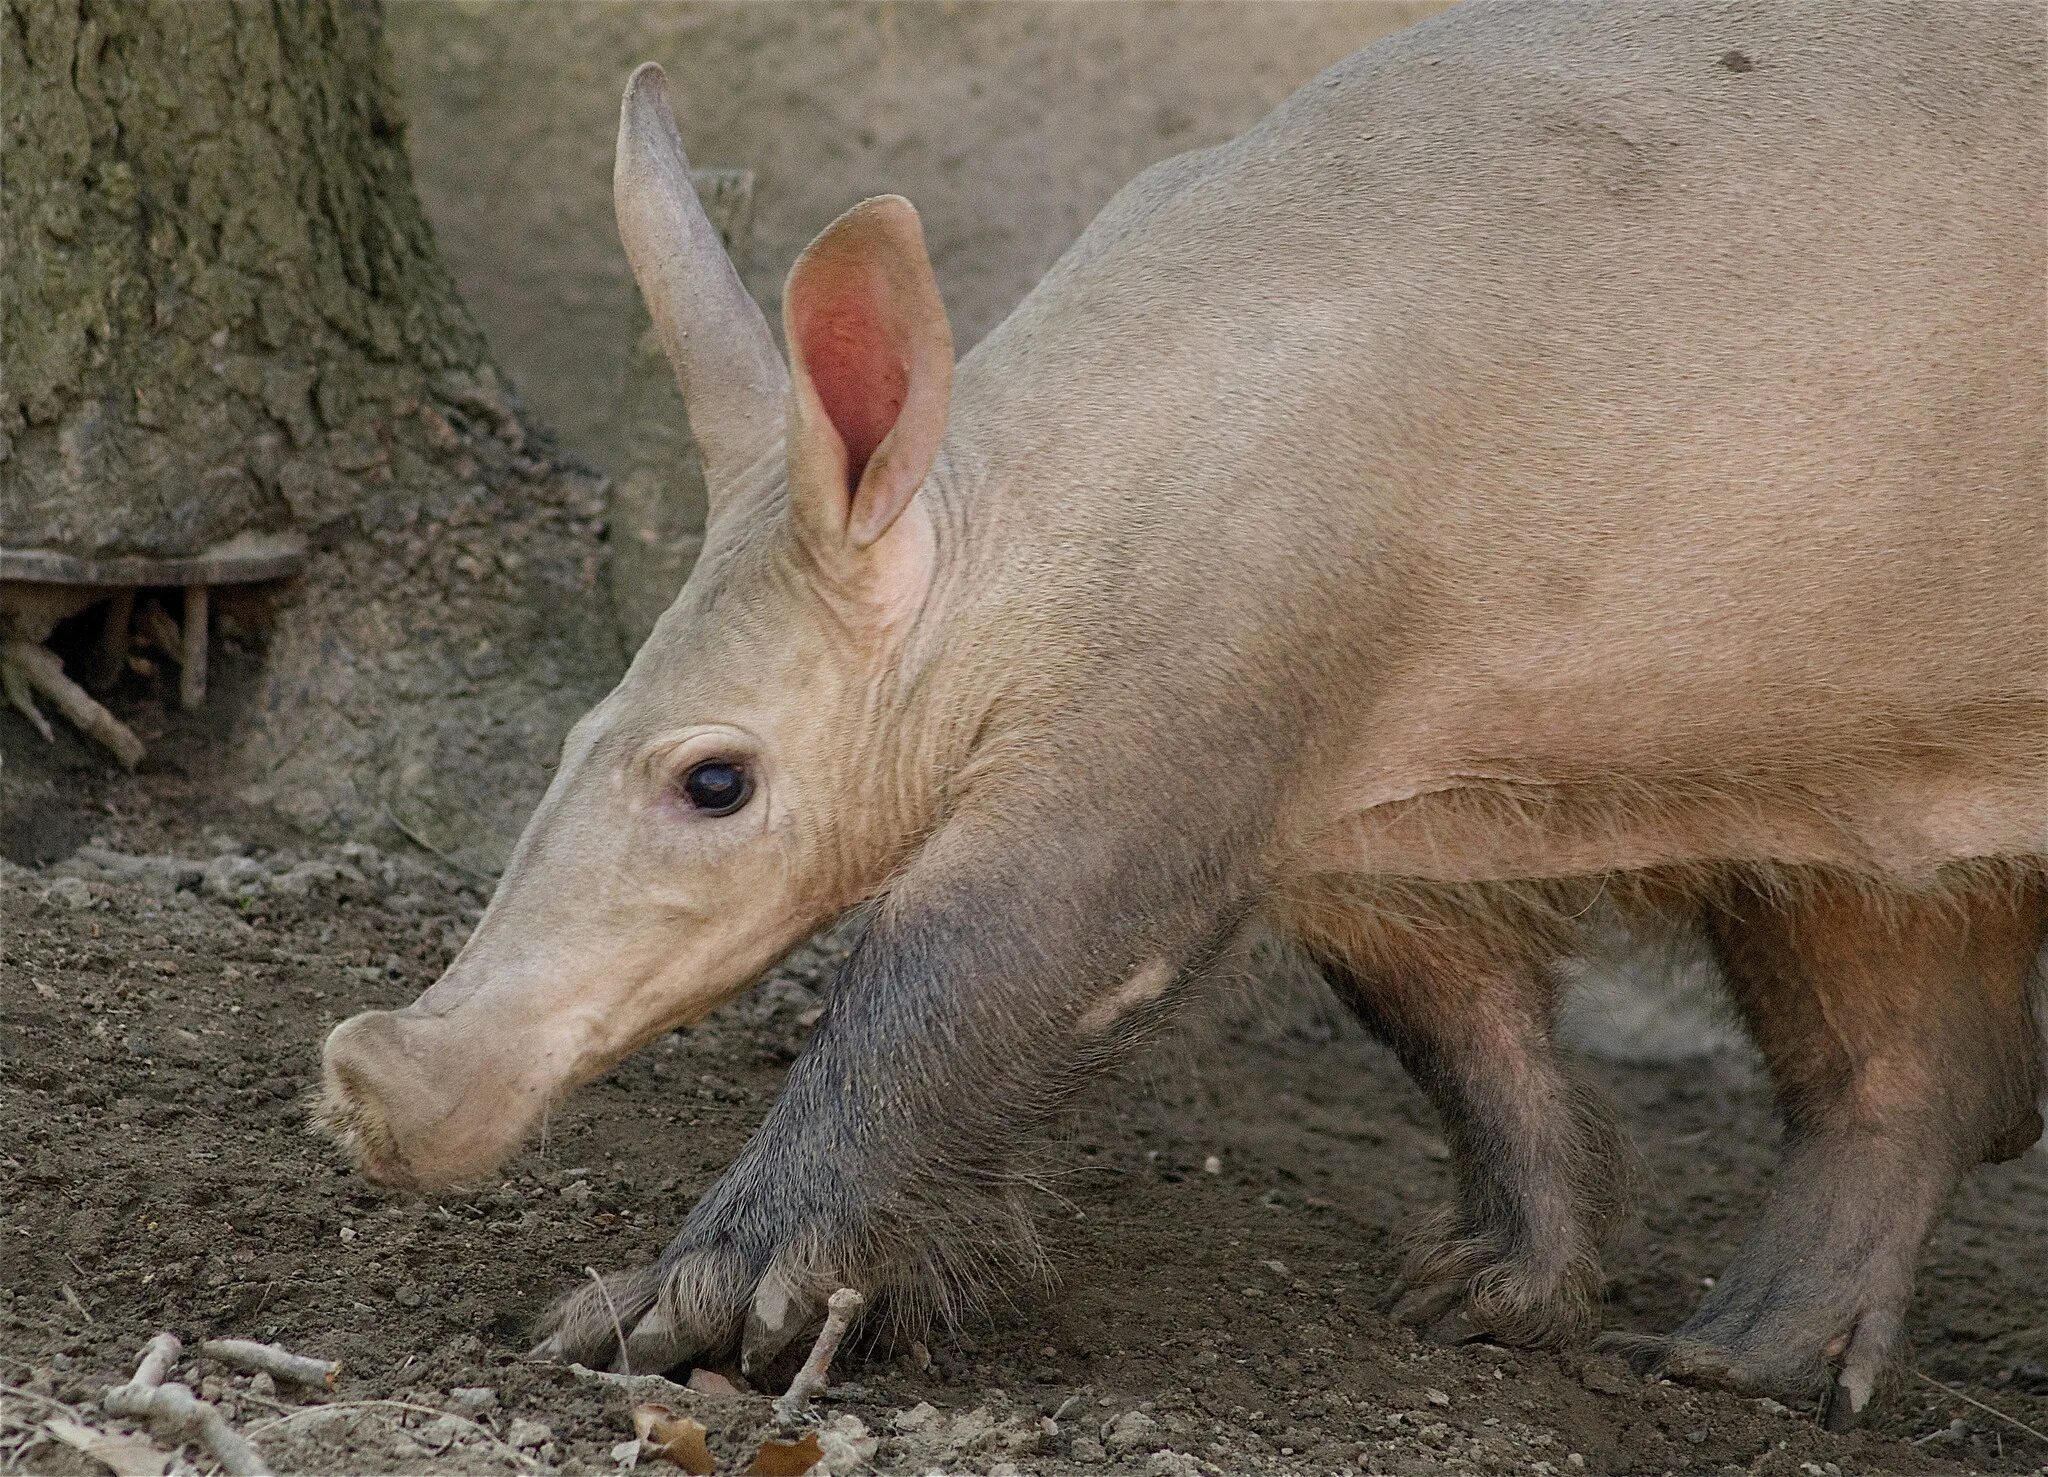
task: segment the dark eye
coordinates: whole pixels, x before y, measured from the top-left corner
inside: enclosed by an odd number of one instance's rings
[[[697,765],[687,772],[682,781],[683,791],[693,806],[711,815],[727,815],[741,808],[752,795],[752,780],[742,766],[722,761],[711,761]]]

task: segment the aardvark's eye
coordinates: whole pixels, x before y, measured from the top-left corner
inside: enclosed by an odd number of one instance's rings
[[[694,807],[710,815],[729,815],[744,806],[752,794],[753,784],[746,770],[738,764],[715,760],[698,764],[686,773],[682,782],[683,792]]]

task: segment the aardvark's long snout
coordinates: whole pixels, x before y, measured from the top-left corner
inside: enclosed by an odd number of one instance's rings
[[[544,1069],[549,1053],[512,1050],[488,1050],[489,1034],[475,1022],[409,1009],[362,1013],[332,1030],[323,1051],[324,1083],[318,1123],[355,1158],[365,1176],[377,1183],[416,1190],[445,1186],[486,1175],[515,1151],[542,1112],[555,1086]]]

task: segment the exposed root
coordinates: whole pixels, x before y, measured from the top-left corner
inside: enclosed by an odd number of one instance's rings
[[[196,1439],[231,1477],[270,1477],[269,1470],[254,1448],[229,1425],[216,1407],[197,1398],[183,1383],[164,1383],[183,1349],[175,1335],[161,1332],[151,1340],[130,1382],[107,1391],[101,1405],[111,1414],[147,1422],[180,1439]]]
[[[341,1367],[338,1361],[324,1360],[292,1353],[277,1345],[239,1339],[216,1339],[203,1342],[199,1349],[203,1356],[241,1369],[264,1372],[281,1381],[331,1391],[336,1388]]]
[[[65,674],[59,657],[40,644],[14,638],[0,645],[0,680],[10,701],[26,715],[47,740],[53,738],[51,727],[36,708],[32,692],[46,695],[73,726],[111,752],[124,769],[133,770],[144,755],[144,746],[136,734]]]
[[[1984,1402],[1955,1387],[1915,1369],[1911,1372],[1918,1378],[1951,1396],[2014,1427],[2048,1446],[2048,1433]]]

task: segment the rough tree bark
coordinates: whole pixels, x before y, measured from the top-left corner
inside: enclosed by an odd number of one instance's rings
[[[375,0],[4,0],[0,88],[5,128],[6,361],[0,396],[0,545],[93,554],[188,554],[243,530],[300,529],[314,542],[310,566],[277,600],[260,689],[244,695],[218,775],[240,793],[319,829],[367,833],[399,823],[483,866],[496,861],[543,783],[562,732],[613,678],[622,660],[603,577],[603,487],[527,428],[451,284],[415,195]]]

